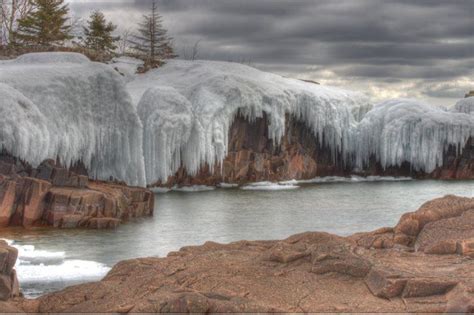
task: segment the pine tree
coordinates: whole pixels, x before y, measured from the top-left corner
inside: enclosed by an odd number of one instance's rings
[[[161,60],[175,57],[171,43],[171,38],[167,36],[167,31],[163,26],[161,17],[158,12],[156,1],[153,1],[150,13],[151,14],[143,16],[143,21],[139,24],[138,33],[132,36],[130,43],[132,47],[141,57],[150,68],[160,63]]]
[[[114,43],[118,41],[121,37],[113,37],[112,32],[116,30],[117,26],[111,22],[107,23],[104,14],[99,11],[96,11],[92,13],[88,22],[88,27],[84,27],[85,43],[85,47],[95,50],[99,52],[110,53],[118,47]]]
[[[72,38],[70,35],[71,26],[66,24],[69,19],[68,17],[69,9],[68,5],[64,3],[64,0],[31,0],[31,3],[34,9],[26,16],[18,21],[18,29],[15,36],[22,44],[33,46],[45,46],[62,45],[67,40]]]

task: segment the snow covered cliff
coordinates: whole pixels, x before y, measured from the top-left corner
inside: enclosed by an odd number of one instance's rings
[[[145,185],[145,174],[142,145],[142,125],[120,75],[108,66],[103,64],[90,62],[85,56],[71,53],[40,53],[21,56],[15,60],[0,62],[0,147],[35,166],[47,158],[59,158],[61,164],[68,166],[81,160],[94,178],[107,179],[112,176],[116,179],[123,180],[132,185]]]
[[[268,128],[268,136],[275,144],[279,144],[285,133],[285,115],[289,114],[304,122],[319,139],[319,141],[335,153],[349,154],[350,143],[359,118],[370,108],[369,100],[362,94],[335,88],[322,86],[286,78],[236,63],[201,61],[192,62],[176,60],[169,62],[163,67],[138,76],[127,86],[135,102],[144,126],[144,150],[147,178],[148,183],[165,180],[176,172],[181,164],[186,168],[188,174],[195,175],[205,164],[214,169],[214,164],[220,164],[228,154],[229,132],[232,123],[238,113],[251,121],[261,117],[266,113],[269,121]]]
[[[211,170],[221,167],[224,160],[229,153],[229,130],[238,113],[251,122],[266,115],[268,132],[268,137],[275,145],[279,145],[285,133],[285,123],[288,118],[302,122],[314,134],[314,141],[319,143],[322,149],[331,151],[334,161],[342,160],[342,166],[361,171],[370,166],[371,161],[375,158],[382,168],[399,167],[408,162],[414,171],[430,173],[442,165],[445,153],[452,145],[460,154],[470,137],[474,137],[474,117],[467,114],[472,112],[472,102],[468,99],[460,101],[452,110],[443,110],[415,100],[397,99],[384,102],[373,107],[363,94],[322,86],[263,72],[242,64],[204,61],[169,61],[164,67],[136,77],[127,86],[137,107],[144,126],[144,148],[147,182],[165,181],[183,165],[188,175],[195,176],[205,164]]]
[[[233,164],[231,172],[241,172],[235,165],[251,156],[253,169],[246,170],[247,180],[252,180],[255,171],[267,177],[270,172],[278,177],[305,176],[342,171],[358,172],[371,167],[375,160],[382,169],[399,168],[407,164],[415,171],[429,173],[445,163],[448,150],[455,158],[463,153],[463,149],[474,137],[473,98],[462,100],[451,109],[441,109],[413,100],[402,99],[392,100],[373,106],[364,94],[287,78],[235,63],[173,60],[145,74],[134,74],[133,69],[140,64],[130,58],[117,60],[115,64],[107,65],[91,62],[84,56],[71,53],[42,53],[25,55],[10,61],[0,61],[0,148],[36,166],[45,159],[57,157],[64,166],[80,161],[88,168],[90,176],[102,179],[113,177],[133,185],[163,183],[178,172],[194,177],[205,168],[212,174],[229,172],[229,163]],[[245,128],[247,135],[240,133],[234,128]],[[470,157],[466,155],[468,167],[473,164]]]

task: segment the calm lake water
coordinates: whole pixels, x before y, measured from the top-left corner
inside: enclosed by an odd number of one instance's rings
[[[212,191],[194,193],[174,192],[156,195],[155,217],[128,222],[114,231],[80,230],[33,230],[13,229],[0,231],[0,238],[11,240],[20,251],[20,261],[17,267],[22,288],[27,296],[33,297],[74,284],[99,279],[118,261],[132,258],[164,255],[183,246],[201,244],[209,240],[226,243],[239,240],[280,239],[306,231],[325,231],[342,235],[348,235],[356,232],[373,230],[383,226],[394,226],[403,213],[415,210],[426,201],[449,194],[474,197],[474,181],[430,181],[330,183],[305,185],[298,189],[279,191],[260,191],[233,189],[220,189]]]

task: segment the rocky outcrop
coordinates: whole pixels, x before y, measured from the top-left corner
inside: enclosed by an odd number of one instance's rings
[[[31,227],[36,226],[51,226],[61,228],[77,228],[81,227],[98,229],[107,228],[116,228],[122,221],[132,218],[152,215],[154,206],[154,194],[148,190],[136,187],[131,187],[118,183],[93,181],[89,179],[84,168],[79,165],[73,166],[74,172],[60,166],[52,160],[45,161],[37,168],[33,168],[10,156],[3,154],[0,158],[0,227],[13,226]]]
[[[245,184],[249,182],[262,181],[278,181],[294,179],[309,179],[319,176],[348,176],[352,175],[369,176],[377,175],[384,176],[409,176],[415,178],[453,179],[474,179],[474,139],[469,139],[460,155],[455,147],[449,147],[445,154],[443,165],[429,174],[414,171],[409,163],[405,163],[400,167],[382,168],[374,157],[365,170],[354,172],[352,165],[345,165],[337,154],[322,146],[309,128],[303,123],[292,117],[287,117],[285,134],[280,145],[275,145],[268,135],[268,121],[265,114],[262,118],[258,118],[253,122],[247,121],[244,117],[238,116],[231,127],[229,135],[229,154],[221,165],[217,165],[212,171],[205,165],[195,176],[189,176],[183,167],[165,183],[157,183],[162,186],[184,185],[216,185],[222,182]]]
[[[20,296],[19,285],[15,269],[14,268],[18,255],[18,250],[10,246],[4,241],[0,239],[0,301],[6,301],[14,297]]]
[[[474,312],[474,270],[472,228],[474,208],[474,199],[448,196],[425,204],[418,211],[404,215],[396,227],[344,237],[318,232],[295,235],[281,241],[241,241],[225,245],[209,242],[201,246],[183,248],[179,251],[170,253],[167,258],[147,258],[124,261],[116,265],[102,281],[71,287],[56,293],[49,294],[34,301],[15,299],[12,305],[31,312],[115,312],[119,313],[146,312],[229,312]],[[431,250],[436,246],[444,250]]]

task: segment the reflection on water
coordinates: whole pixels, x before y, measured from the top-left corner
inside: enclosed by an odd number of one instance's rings
[[[33,230],[13,229],[0,231],[0,237],[14,240],[17,246],[34,245],[34,261],[19,266],[21,285],[27,295],[35,296],[51,289],[56,289],[79,282],[97,279],[103,276],[111,266],[121,260],[149,256],[162,256],[185,245],[201,244],[209,240],[223,243],[244,239],[250,240],[263,239],[282,239],[296,233],[308,231],[325,231],[342,235],[348,235],[356,232],[373,230],[383,226],[394,226],[402,213],[415,210],[424,202],[448,194],[474,197],[474,181],[403,181],[405,182],[340,183],[308,185],[296,190],[280,191],[247,191],[235,189],[221,189],[214,191],[191,193],[174,192],[166,194],[156,194],[155,216],[125,224],[113,231],[87,230],[61,230],[43,229]],[[22,275],[22,269],[28,271]],[[46,283],[48,277],[52,282]]]

